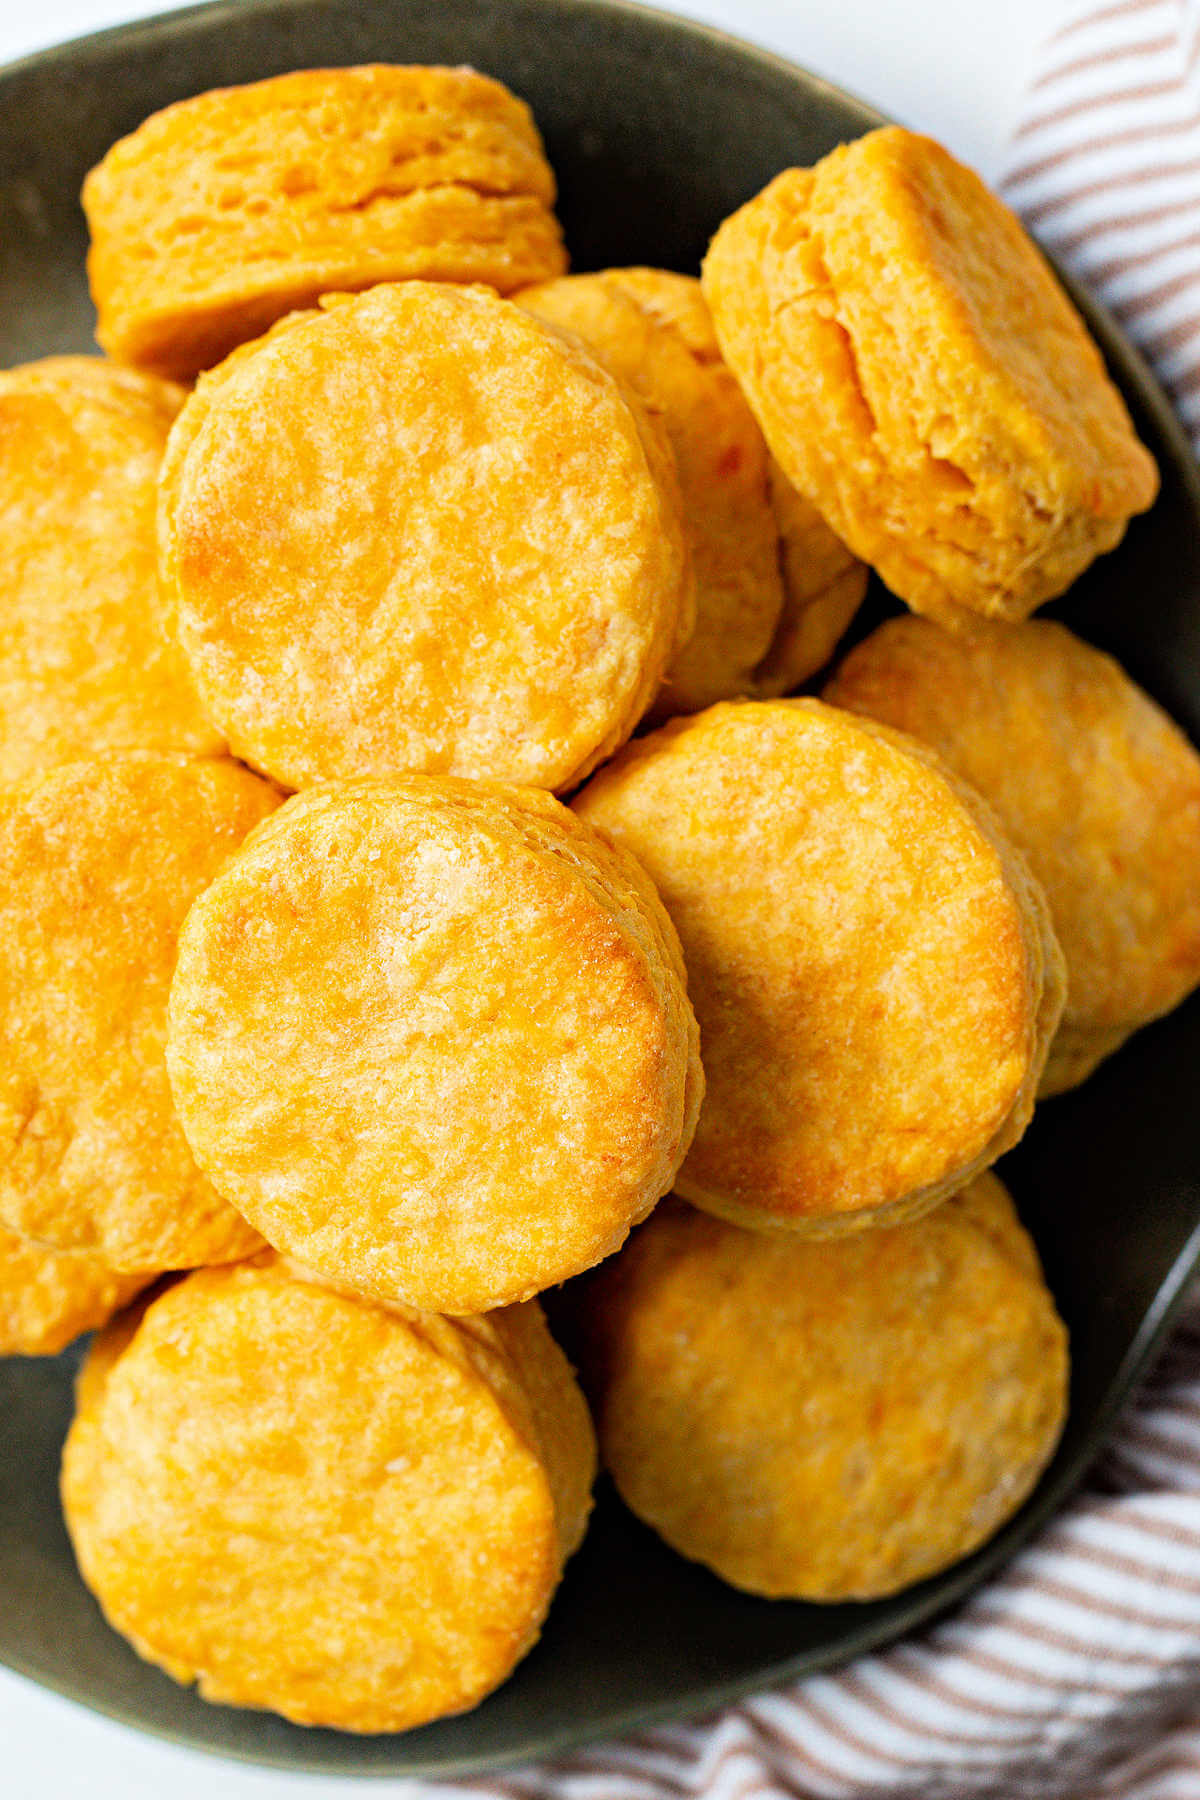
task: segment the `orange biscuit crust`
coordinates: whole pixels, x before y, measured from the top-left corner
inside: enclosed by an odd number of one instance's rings
[[[1081,1080],[1137,1027],[1168,1011],[1200,982],[1200,759],[1179,730],[1113,660],[1049,620],[1012,627],[977,624],[952,636],[929,621],[891,619],[849,655],[826,690],[827,699],[905,731],[929,745],[985,797],[1044,888],[1067,966],[1068,1000],[1043,1081],[1043,1092],[1057,1092]]]
[[[596,1454],[586,1406],[535,1304],[461,1322],[380,1307],[338,1294],[268,1256],[240,1267],[191,1275],[99,1339],[85,1366],[64,1458],[62,1499],[82,1572],[111,1622],[143,1656],[209,1700],[276,1711],[296,1722],[358,1732],[399,1731],[473,1706],[503,1680],[535,1641],[566,1558],[582,1539]]]
[[[695,1139],[675,1186],[687,1199],[744,1225],[827,1234],[914,1216],[958,1188],[1015,1142],[1025,1129],[1063,998],[1063,969],[1043,896],[981,802],[915,741],[812,700],[726,703],[636,741],[593,779],[574,802],[580,815],[638,858],[657,886],[680,936],[702,1038],[707,1091]]]
[[[412,278],[486,283],[502,292],[563,273],[567,262],[553,208],[554,180],[529,108],[499,83],[466,68],[370,65],[354,68],[299,71],[245,86],[206,92],[160,111],[112,147],[84,184],[83,203],[93,237],[88,264],[101,344],[119,361],[188,380],[295,308],[313,304],[323,291]]]
[[[720,227],[705,261],[703,283],[721,344],[788,479],[815,502],[830,525],[914,609],[951,623],[973,613],[1018,620],[1063,591],[1092,560],[1118,543],[1129,517],[1148,508],[1157,493],[1157,472],[1085,326],[1016,218],[975,176],[930,139],[889,126],[835,150],[812,170],[787,170]]]
[[[86,1253],[52,1251],[0,1227],[0,1356],[56,1355],[83,1332],[98,1329],[154,1279],[153,1273],[118,1274],[99,1259]]]
[[[168,1059],[175,1098],[190,1145],[214,1184],[278,1248],[374,1297],[459,1315],[524,1299],[609,1255],[669,1187],[693,1133],[703,1082],[678,943],[646,876],[545,793],[415,776],[308,790],[253,836],[193,908],[182,935],[170,1007]]]
[[[827,1602],[880,1598],[934,1574],[980,1546],[1017,1510],[1051,1456],[1065,1419],[1068,1344],[1032,1247],[999,1180],[987,1174],[920,1221],[827,1244],[753,1235],[669,1201],[586,1286],[582,1298],[585,1383],[595,1406],[602,1456],[628,1506],[676,1549],[752,1594]]]
[[[91,1252],[116,1270],[170,1269],[233,1259],[261,1247],[261,1239],[215,1192],[196,1166],[174,1114],[164,1059],[167,998],[180,926],[189,906],[249,830],[279,803],[276,790],[227,759],[195,760],[165,754],[129,753],[97,762],[66,764],[40,780],[0,788],[0,1034],[6,1050],[0,1073],[0,1223],[48,1248]]]
[[[578,343],[485,290],[412,282],[336,298],[324,312],[287,321],[202,380],[174,427],[162,475],[162,586],[198,683],[238,754],[288,787],[414,769],[568,788],[630,735],[694,615],[673,458],[656,425]]]
[[[176,386],[86,357],[61,356],[0,372],[0,545],[5,573],[5,630],[0,641],[0,781],[20,780],[62,762],[112,749],[147,748],[211,754],[222,749],[220,736],[208,721],[183,655],[163,626],[156,594],[155,510],[158,473],[170,425],[185,397]]]

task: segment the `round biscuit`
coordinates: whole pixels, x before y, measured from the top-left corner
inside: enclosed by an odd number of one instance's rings
[[[472,1706],[503,1681],[535,1641],[566,1559],[584,1535],[595,1457],[593,1433],[582,1397],[535,1304],[461,1322],[383,1308],[337,1293],[270,1258],[186,1277],[98,1340],[85,1365],[63,1463],[63,1506],[82,1572],[111,1622],[141,1655],[212,1701],[273,1710],[298,1723],[358,1732],[399,1731]]]
[[[769,460],[761,432],[721,354],[698,280],[668,271],[636,266],[564,278],[517,294],[518,304],[579,336],[596,355],[636,392],[648,410],[663,422],[675,455],[696,590],[696,625],[691,637],[672,658],[648,716],[657,721],[739,695],[778,693],[799,685],[825,664],[863,596],[868,574]]]
[[[324,312],[290,319],[202,380],[174,426],[161,481],[162,586],[199,687],[237,754],[286,786],[411,770],[493,778],[560,789],[573,785],[629,735],[655,691],[666,661],[693,625],[693,599],[672,456],[656,426],[576,342],[486,290],[411,281],[333,299]]]
[[[693,1145],[676,1180],[678,1193],[743,1225],[827,1234],[914,1216],[954,1191],[1018,1140],[1027,1123],[1063,997],[1062,963],[1041,892],[978,799],[915,741],[814,700],[728,702],[636,741],[592,780],[574,802],[580,815],[638,858],[652,878],[679,933],[701,1034],[707,1091]]]
[[[692,1136],[703,1080],[678,944],[647,878],[546,793],[429,777],[317,787],[291,800],[249,840],[194,906],[183,930],[170,1006],[168,1060],[179,1116],[201,1168],[275,1247],[368,1295],[459,1315],[522,1300],[609,1255],[669,1187]]]
[[[602,1457],[627,1505],[675,1549],[742,1589],[764,1596],[826,1602],[882,1598],[939,1572],[986,1541],[1020,1506],[1050,1458],[1064,1421],[1067,1397],[1067,1338],[1035,1256],[1001,1183],[987,1173],[923,1220],[825,1243],[746,1233],[675,1202],[665,1202],[616,1259],[586,1281],[580,1303],[585,1387],[593,1401]]]

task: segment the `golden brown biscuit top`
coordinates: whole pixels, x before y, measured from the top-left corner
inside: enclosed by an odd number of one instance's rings
[[[574,802],[581,815],[633,853],[649,871],[680,934],[702,1037],[707,1093],[694,1144],[675,1185],[682,1194],[746,1223],[804,1226],[869,1218],[881,1209],[928,1204],[999,1154],[1024,1128],[1062,998],[1061,964],[1040,895],[982,807],[919,744],[813,700],[729,703],[636,741],[595,777]]]
[[[51,1247],[92,1251],[118,1269],[174,1268],[235,1257],[259,1247],[261,1240],[216,1194],[196,1167],[174,1116],[163,1058],[168,988],[175,963],[178,930],[189,906],[249,830],[279,802],[276,790],[227,759],[202,760],[154,753],[128,753],[97,762],[64,765],[40,780],[0,788],[0,1033],[6,1051],[0,1070],[0,1221]]]
[[[115,183],[130,181],[142,165],[154,161],[162,175],[168,166],[179,205],[212,200],[206,185],[213,158],[226,173],[225,192],[216,196],[216,205],[227,212],[242,200],[241,188],[257,157],[287,163],[289,150],[299,159],[279,198],[290,202],[307,195],[314,206],[328,204],[332,189],[341,205],[362,207],[383,193],[398,194],[425,186],[460,183],[525,192],[553,205],[555,184],[529,107],[500,83],[467,67],[374,64],[351,67],[294,71],[249,84],[209,90],[159,110],[114,145],[84,183],[84,205],[102,207]]]
[[[384,1310],[297,1278],[273,1258],[186,1278],[155,1300],[140,1318],[101,1339],[86,1366],[64,1464],[64,1500],[80,1563],[111,1617],[141,1651],[211,1699],[276,1709],[292,1719],[362,1731],[396,1730],[472,1704],[506,1675],[536,1636],[565,1557],[581,1535],[594,1459],[586,1410],[536,1308],[461,1323]]]
[[[602,1454],[632,1508],[679,1549],[753,1592],[825,1599],[879,1596],[926,1576],[974,1548],[1013,1511],[1047,1461],[1066,1411],[1066,1335],[1006,1192],[994,1177],[986,1176],[918,1222],[825,1244],[746,1232],[668,1201],[584,1290],[585,1380],[595,1402]]]
[[[0,780],[22,779],[63,761],[115,748],[150,748],[216,753],[221,737],[208,721],[183,656],[161,620],[156,593],[155,499],[157,475],[170,425],[184,398],[181,388],[89,357],[60,356],[0,372],[0,553],[5,571],[5,629],[0,645]]]
[[[702,1081],[677,944],[646,876],[543,793],[416,776],[308,790],[252,837],[189,915],[171,999],[169,1060],[176,1102],[200,1164],[278,1248],[373,1295],[460,1314],[526,1297],[610,1253],[669,1186],[693,1129]]]
[[[566,787],[628,735],[654,689],[666,658],[693,618],[671,454],[640,410],[577,344],[486,290],[413,282],[382,286],[277,331],[201,382],[174,429],[163,477],[163,579],[197,680],[239,753],[289,786],[414,768]]]
[[[1065,1022],[1099,1030],[1133,1024],[1173,1007],[1200,979],[1200,760],[1180,731],[1114,661],[1055,622],[1035,620],[1015,627],[980,623],[952,635],[931,622],[908,617],[889,620],[849,655],[826,692],[832,702],[878,718],[926,742],[985,796],[1045,889],[1069,971]]]

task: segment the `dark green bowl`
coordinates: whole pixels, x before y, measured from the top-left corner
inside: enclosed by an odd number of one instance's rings
[[[1057,1507],[1085,1469],[1163,1330],[1200,1247],[1200,1005],[1193,1003],[1135,1040],[1080,1091],[1047,1105],[1004,1171],[1036,1236],[1074,1344],[1072,1416],[1059,1452],[1030,1504],[988,1548],[941,1577],[886,1603],[824,1607],[754,1601],[672,1555],[604,1490],[587,1543],[571,1566],[541,1642],[508,1685],[472,1714],[398,1737],[359,1739],[206,1704],[142,1663],[106,1625],[78,1578],[57,1505],[57,1458],[69,1411],[73,1360],[0,1362],[0,1659],[29,1677],[114,1717],[183,1743],[284,1768],[361,1774],[459,1774],[517,1762],[653,1720],[696,1713],[757,1688],[838,1663],[930,1619],[992,1571]],[[504,80],[532,103],[560,179],[562,215],[576,268],[646,261],[694,271],[716,224],[785,165],[808,162],[881,120],[872,110],[801,70],[697,26],[603,0],[261,0],[201,8],[95,37],[28,60],[0,74],[0,363],[92,346],[78,186],[109,144],[157,107],[200,90],[300,67],[371,60],[468,62]],[[1103,313],[1085,308],[1165,479],[1159,503],[1056,609],[1086,636],[1112,650],[1200,738],[1200,483],[1179,428],[1143,364]]]

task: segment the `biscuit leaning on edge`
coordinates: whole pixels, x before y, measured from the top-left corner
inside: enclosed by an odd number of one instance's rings
[[[220,752],[223,740],[207,719],[185,659],[166,629],[157,594],[155,517],[158,475],[169,428],[185,397],[175,385],[92,358],[61,355],[0,372],[0,564],[4,571],[4,630],[0,638],[0,780],[19,780],[59,763],[116,749],[156,749],[201,754]]]
[[[582,817],[640,860],[679,932],[702,1039],[706,1092],[693,1145],[676,1180],[678,1193],[744,1226],[824,1235],[910,1218],[948,1196],[1017,1141],[1027,1124],[1064,997],[1062,961],[1042,892],[979,799],[913,739],[811,699],[725,703],[639,739],[595,776],[573,803]]]
[[[666,663],[692,629],[694,605],[673,457],[660,427],[577,342],[485,289],[412,281],[327,299],[326,310],[286,320],[202,379],[174,425],[161,478],[162,589],[201,692],[237,754],[286,786],[414,770],[569,788],[630,735],[656,690]]]
[[[835,532],[915,610],[951,623],[968,613],[1017,620],[1064,591],[1095,557],[1118,544],[1130,516],[1146,510],[1157,493],[1157,472],[1083,322],[1016,218],[976,176],[930,139],[889,126],[838,148],[811,170],[787,170],[719,228],[705,260],[703,283],[720,342],[789,481],[813,500]]]
[[[189,1276],[98,1338],[84,1366],[63,1465],[64,1511],[83,1575],[111,1622],[142,1656],[212,1701],[273,1710],[298,1723],[363,1732],[400,1731],[473,1706],[502,1681],[535,1641],[564,1564],[584,1535],[596,1454],[587,1408],[536,1303],[465,1321],[383,1309],[318,1285],[266,1256],[253,1263]]]
[[[0,788],[0,1143],[0,1224],[50,1248],[91,1252],[115,1270],[171,1269],[234,1259],[262,1246],[258,1234],[212,1189],[188,1149],[173,1108],[164,1058],[167,1000],[181,925],[189,907],[250,830],[280,803],[277,790],[228,759],[205,760],[145,752],[62,766],[38,780]]]
[[[1067,965],[1067,1001],[1042,1082],[1043,1094],[1077,1085],[1136,1029],[1173,1008],[1200,982],[1200,758],[1179,729],[1113,660],[1053,621],[1033,621],[1014,627],[979,622],[952,635],[929,621],[908,617],[889,620],[848,655],[825,692],[831,702],[875,718],[926,743],[987,800],[1044,889]]]
[[[650,883],[638,867],[544,792],[414,776],[317,788],[295,797],[251,837],[192,909],[182,935],[170,1006],[168,1060],[175,1099],[190,1145],[214,1184],[279,1249],[367,1295],[449,1313],[473,1313],[527,1298],[608,1256],[670,1186],[693,1133],[703,1082],[679,945]]]
[[[669,1201],[584,1288],[580,1297],[584,1383],[595,1407],[602,1457],[628,1506],[678,1551],[752,1594],[827,1602],[884,1597],[938,1572],[984,1543],[1018,1509],[1049,1460],[1066,1418],[1067,1336],[1005,1188],[987,1173],[925,1219],[828,1244],[754,1235]]]
[[[188,380],[294,308],[311,305],[322,292],[408,278],[487,283],[501,292],[560,274],[567,264],[553,207],[556,187],[529,107],[497,82],[466,68],[372,65],[293,72],[249,85],[208,91],[159,111],[111,148],[84,183],[82,199],[93,239],[87,266],[102,346],[119,361]]]

